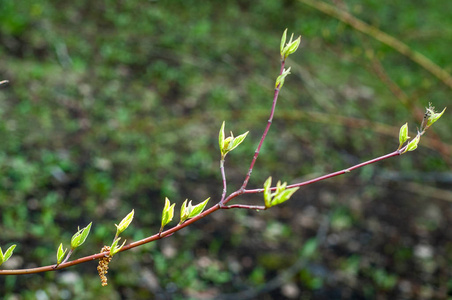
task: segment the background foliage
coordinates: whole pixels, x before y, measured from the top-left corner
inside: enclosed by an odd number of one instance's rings
[[[254,170],[249,187],[260,187],[268,176],[293,183],[390,152],[398,146],[398,128],[408,120],[413,130],[418,112],[431,101],[438,109],[450,105],[451,89],[394,49],[299,1],[57,1],[24,1],[4,0],[0,2],[0,80],[8,79],[10,84],[0,89],[0,246],[18,245],[13,256],[2,268],[21,268],[54,263],[59,242],[68,244],[77,227],[93,222],[92,234],[74,257],[95,253],[112,240],[116,223],[134,208],[136,218],[124,235],[130,242],[158,232],[165,195],[180,205],[186,197],[196,202],[212,196],[212,203],[221,196],[217,134],[223,119],[234,132],[250,131],[247,140],[227,159],[226,168],[231,190],[240,186],[269,114],[274,82],[279,70],[279,39],[284,29],[303,35],[301,49],[288,60],[293,74],[286,80],[272,128]],[[0,291],[5,299],[87,299],[104,296],[110,299],[254,298],[258,295],[264,299],[305,298],[358,298],[393,297],[444,298],[451,295],[452,237],[449,228],[452,224],[450,154],[452,135],[450,112],[448,111],[416,152],[363,169],[358,172],[299,190],[289,202],[265,212],[221,211],[170,238],[116,256],[110,266],[108,287],[101,288],[94,261],[62,271],[38,275],[0,278]],[[452,1],[351,1],[335,4],[402,41],[452,73],[450,50],[452,39]],[[263,201],[260,196],[240,201]]]

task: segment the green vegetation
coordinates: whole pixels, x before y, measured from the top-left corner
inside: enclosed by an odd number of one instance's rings
[[[95,253],[114,236],[113,224],[135,209],[134,221],[121,237],[132,242],[159,231],[165,196],[180,207],[184,199],[221,199],[221,175],[218,169],[218,129],[223,119],[232,131],[250,130],[247,137],[226,162],[230,187],[239,188],[267,118],[278,68],[278,42],[285,27],[302,36],[300,49],[289,60],[292,73],[285,82],[272,127],[256,164],[249,186],[260,188],[269,175],[289,184],[298,178],[307,178],[338,170],[398,148],[398,128],[408,119],[412,136],[429,101],[439,108],[450,106],[451,89],[427,70],[392,48],[299,1],[233,1],[211,2],[187,1],[57,1],[26,1],[2,0],[0,6],[0,80],[10,81],[0,86],[0,245],[6,250],[15,242],[14,256],[1,267],[14,268],[55,263],[55,251],[62,241],[69,241],[79,225],[94,223],[89,240],[73,256]],[[51,299],[61,298],[86,299],[103,297],[145,299],[162,296],[184,299],[248,291],[266,293],[269,298],[291,297],[284,285],[294,282],[298,297],[349,295],[359,297],[443,297],[451,287],[449,266],[452,260],[449,226],[450,179],[452,124],[447,110],[434,135],[423,137],[417,150],[349,175],[298,190],[291,200],[263,213],[229,210],[185,229],[169,238],[117,256],[109,266],[109,286],[101,288],[94,263],[33,277],[0,277],[0,293],[3,298],[33,299],[44,292]],[[367,0],[342,3],[356,17],[395,37],[451,73],[452,3],[436,1],[421,3],[406,0],[393,4]],[[294,276],[270,290],[262,287],[297,263],[301,266]],[[299,251],[313,238],[318,241],[315,255]],[[249,198],[250,203],[263,200],[259,195]]]

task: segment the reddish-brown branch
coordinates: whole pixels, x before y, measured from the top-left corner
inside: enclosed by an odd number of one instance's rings
[[[281,84],[279,84],[275,89],[272,107],[269,119],[268,120],[267,125],[262,136],[258,146],[255,152],[248,171],[244,181],[241,188],[243,190],[245,190],[250,178],[253,169],[261,148],[269,130],[271,126],[275,111],[278,97],[279,95]],[[284,72],[285,60],[281,61],[280,75]]]
[[[224,208],[223,203],[223,202],[226,196],[227,188],[227,184],[225,172],[224,168],[224,164],[225,160],[223,156],[222,159],[220,161],[220,171],[222,176],[223,188],[221,199],[219,203],[220,207]]]
[[[236,208],[258,210],[265,210],[266,206],[259,206],[239,204],[231,205],[222,207],[221,208],[219,203],[203,212],[199,215],[167,230],[162,232],[124,246],[120,251],[121,252],[158,240],[167,237],[201,219],[220,209],[229,209]],[[99,259],[109,254],[109,251],[88,256],[64,263],[55,268],[55,265],[51,265],[37,268],[12,270],[0,270],[0,275],[18,275],[38,273],[58,270],[82,263]],[[353,166],[346,169],[318,177],[314,179],[290,185],[287,188],[299,187],[311,184],[333,177],[344,174],[356,169],[402,154],[405,148]],[[263,193],[263,189],[242,190],[242,188],[225,197],[224,204],[239,196],[245,194]],[[276,190],[276,187],[272,187],[272,191]]]

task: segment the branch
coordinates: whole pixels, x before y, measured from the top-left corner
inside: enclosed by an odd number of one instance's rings
[[[158,233],[143,239],[126,245],[118,252],[122,252],[172,235],[176,232],[190,225],[203,218],[220,209],[232,209],[234,208],[256,210],[266,210],[266,206],[259,206],[238,204],[221,207],[219,203],[199,215],[159,234]],[[58,270],[79,264],[99,259],[109,255],[109,252],[103,252],[84,257],[68,262],[62,263],[55,268],[55,265],[27,269],[7,270],[0,270],[0,275],[18,275],[39,273]],[[333,177],[344,174],[356,169],[402,154],[405,148],[402,149],[356,165],[343,170],[321,176],[314,179],[290,185],[287,188],[299,187],[311,184]],[[232,193],[227,197],[225,199],[224,204],[235,198],[244,194],[253,194],[262,193],[265,189],[258,189],[244,190],[240,189]],[[272,191],[276,190],[276,187],[272,187]]]
[[[270,116],[268,120],[267,125],[262,136],[258,146],[255,151],[253,158],[251,162],[250,167],[242,185],[241,189],[244,190],[246,187],[250,178],[253,169],[261,148],[269,130],[271,126],[274,114],[276,107],[277,101],[282,84],[279,84],[275,89],[272,107],[271,109]],[[281,66],[279,75],[281,76],[283,74],[284,70],[285,60],[281,60]]]

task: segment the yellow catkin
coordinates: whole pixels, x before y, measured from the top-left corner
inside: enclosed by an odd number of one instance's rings
[[[112,258],[113,257],[107,256],[105,256],[99,259],[99,264],[97,268],[98,272],[99,275],[101,280],[102,286],[107,286],[107,279],[106,275],[108,272],[108,265]],[[105,246],[101,249],[100,253],[107,252],[111,251],[109,246]]]

